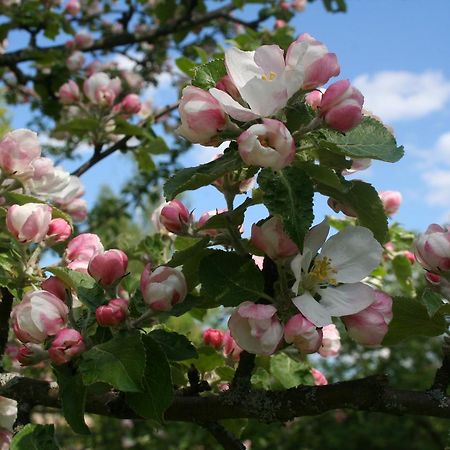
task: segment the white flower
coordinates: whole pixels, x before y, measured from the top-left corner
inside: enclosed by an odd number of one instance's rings
[[[371,287],[361,282],[380,263],[382,254],[382,247],[375,239],[371,231],[363,227],[357,226],[349,226],[332,237],[325,242],[330,228],[325,221],[311,229],[305,237],[303,253],[296,256],[291,263],[291,267],[296,279],[292,289],[296,296],[292,301],[300,312],[309,320],[318,327],[322,327],[332,323],[332,316],[338,317],[357,313],[370,305],[374,300],[374,292]],[[322,247],[319,255],[317,251]]]

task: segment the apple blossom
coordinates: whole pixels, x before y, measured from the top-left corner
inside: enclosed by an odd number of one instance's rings
[[[53,242],[62,242],[68,239],[72,233],[72,229],[69,223],[65,220],[61,218],[57,218],[51,220],[49,224],[47,235]]]
[[[85,49],[90,47],[93,44],[94,40],[91,34],[86,30],[81,30],[76,33],[74,41],[77,48]]]
[[[250,353],[266,355],[270,355],[275,352],[283,336],[283,327],[276,315],[277,309],[272,305],[256,304],[252,302],[248,301],[240,304],[233,312],[228,322],[231,335],[239,346]]]
[[[364,101],[364,97],[359,90],[352,86],[348,80],[341,80],[329,86],[323,95],[320,107],[320,115],[330,127],[342,132],[346,132],[356,127],[362,121],[362,106]]]
[[[125,276],[128,264],[128,257],[123,251],[116,249],[112,249],[104,252],[97,253],[90,259],[88,267],[88,273],[100,284],[104,287],[111,286]]]
[[[106,73],[102,72],[97,72],[90,76],[84,83],[83,90],[87,98],[94,104],[105,106],[112,106],[121,89],[121,82],[119,78],[110,79]]]
[[[96,309],[96,317],[98,324],[105,327],[108,326],[115,326],[123,323],[128,315],[128,301],[122,298],[116,298],[109,301],[108,304],[100,306]]]
[[[321,101],[323,95],[321,91],[317,90],[313,90],[305,96],[305,102],[315,110],[319,110]]]
[[[317,369],[313,368],[311,368],[311,373],[313,377],[314,381],[314,384],[317,386],[326,385],[329,383],[328,382],[325,376],[322,372]]]
[[[79,198],[75,198],[68,203],[63,206],[64,208],[70,215],[75,222],[83,222],[86,218],[88,213],[87,208],[87,204],[86,200]]]
[[[298,251],[298,247],[289,237],[284,230],[282,220],[277,216],[273,216],[261,225],[253,224],[251,232],[251,240],[252,244],[271,258],[275,260],[295,255]]]
[[[28,177],[32,175],[32,170],[30,166],[33,160],[41,155],[41,148],[36,133],[27,129],[17,129],[6,134],[0,141],[0,169],[10,174],[14,174],[19,176]]]
[[[66,5],[65,7],[65,11],[74,16],[75,16],[80,12],[81,6],[79,1],[77,0],[69,0]]]
[[[384,209],[386,214],[390,216],[396,213],[400,207],[402,200],[402,194],[397,191],[383,191],[379,192],[379,196],[383,204]]]
[[[57,333],[48,351],[49,357],[57,366],[68,362],[73,358],[84,352],[86,348],[82,335],[77,330],[69,328],[64,328]]]
[[[274,119],[269,119],[265,118],[262,124],[256,124],[251,126],[239,136],[237,140],[239,153],[244,162],[248,165],[267,167],[277,170],[281,169],[291,164],[295,156],[295,142],[289,131],[282,122]]]
[[[104,248],[98,236],[90,233],[85,233],[79,235],[70,241],[64,254],[64,259],[68,268],[74,270],[87,273],[89,262],[95,255],[104,251]]]
[[[228,75],[240,94],[241,99],[249,106],[244,106],[223,90],[216,88],[212,88],[208,91],[217,99],[227,114],[238,121],[245,122],[259,118],[271,116],[286,106],[288,99],[288,94],[285,83],[285,64],[283,51],[278,45],[264,45],[253,51],[243,51],[236,48],[231,48],[225,51],[225,63]]]
[[[123,99],[117,106],[117,110],[125,114],[130,115],[138,113],[141,109],[141,102],[138,95],[134,94],[127,94]]]
[[[2,428],[0,428],[0,450],[9,450],[11,445],[12,437],[12,431],[7,430]]]
[[[356,313],[370,305],[374,299],[373,288],[361,282],[380,263],[382,255],[382,247],[375,239],[371,231],[366,228],[358,226],[348,226],[326,241],[329,230],[328,224],[324,221],[308,232],[305,238],[303,252],[298,254],[292,261],[291,268],[296,279],[292,289],[296,296],[292,301],[301,313],[316,326],[321,327],[332,323],[332,315],[337,317]],[[322,246],[321,254],[317,253]]]
[[[17,416],[17,401],[15,400],[0,396],[0,428],[4,430],[13,431],[13,426],[16,420]]]
[[[218,133],[226,128],[228,124],[228,120],[224,111],[218,101],[208,92],[193,86],[186,86],[183,90],[179,106],[179,111],[181,122],[180,127],[175,131],[191,142],[209,145],[213,143]]]
[[[6,219],[6,224],[8,229],[20,243],[38,243],[43,241],[46,237],[51,219],[52,209],[49,205],[37,203],[28,203],[23,205],[13,205],[8,208]]]
[[[74,51],[68,58],[66,61],[66,64],[69,70],[73,72],[77,71],[83,67],[85,60],[85,58],[82,52],[78,51]]]
[[[31,366],[37,364],[42,361],[47,359],[48,355],[47,351],[43,350],[40,345],[32,344],[27,344],[29,345],[22,346],[19,350],[17,357],[18,362],[23,366]]]
[[[166,266],[161,266],[157,268],[152,272],[148,264],[141,275],[140,286],[144,301],[150,308],[156,311],[169,311],[176,304],[181,302],[185,299],[187,292],[187,288],[186,281],[182,272],[177,269]]]
[[[346,327],[349,336],[358,343],[368,346],[379,346],[382,342],[388,330],[388,325],[392,319],[393,315],[392,310],[392,298],[383,291],[375,290],[375,301],[365,309],[356,314],[342,317],[342,319]]]
[[[213,238],[219,234],[219,230],[214,228],[210,228],[202,229],[207,223],[209,219],[217,215],[227,212],[229,210],[225,209],[218,209],[206,212],[201,215],[195,227],[198,229],[198,234],[212,237]],[[240,230],[242,233],[242,228]]]
[[[64,283],[58,278],[54,276],[51,276],[42,282],[41,285],[42,290],[48,291],[63,301],[65,301],[66,297],[66,287]]]
[[[12,309],[11,316],[14,333],[19,340],[24,343],[41,343],[49,336],[55,335],[59,330],[65,326],[67,319],[69,310],[65,303],[51,293],[43,290],[38,290],[26,293],[21,302]]]
[[[162,208],[160,212],[159,220],[162,225],[170,232],[177,234],[182,234],[186,232],[189,226],[191,220],[191,216],[189,211],[185,205],[179,200],[175,199],[165,204]]]
[[[322,328],[323,336],[322,342],[320,347],[318,351],[322,357],[336,356],[339,354],[341,348],[340,335],[339,331],[334,324],[330,324],[325,326]]]
[[[235,360],[239,360],[241,354],[243,350],[236,342],[231,335],[230,330],[228,330],[224,333],[223,338],[223,353],[226,357],[230,356]]]
[[[222,347],[224,335],[224,332],[220,330],[211,328],[207,328],[203,333],[203,341],[205,345],[218,349]]]
[[[236,86],[233,82],[229,75],[226,75],[220,79],[216,84],[216,88],[225,92],[235,99],[241,99],[240,94]]]
[[[427,229],[425,233],[419,236],[415,241],[413,245],[414,253],[417,260],[425,269],[435,273],[450,271],[450,231],[446,228],[444,228],[437,224],[431,224]]]
[[[60,99],[61,103],[69,105],[70,104],[77,103],[80,99],[80,90],[76,82],[70,80],[59,88],[58,95]]]
[[[295,346],[300,352],[305,354],[317,352],[322,342],[322,330],[319,329],[301,314],[296,314],[290,318],[284,327],[284,338],[286,342]]]
[[[300,89],[307,90],[313,89],[326,83],[332,77],[339,75],[340,69],[335,53],[329,53],[327,48],[322,42],[318,41],[308,34],[304,32],[299,38],[290,45],[286,53],[286,80],[289,98]]]
[[[371,165],[372,163],[372,159],[368,158],[353,158],[351,161],[351,166],[349,169],[345,169],[342,171],[342,175],[345,176],[354,174],[354,173],[368,169]]]

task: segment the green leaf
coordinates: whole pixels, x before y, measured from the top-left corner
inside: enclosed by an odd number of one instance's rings
[[[121,117],[115,117],[115,128],[114,132],[118,134],[123,134],[140,138],[144,138],[150,140],[154,138],[153,134],[148,131],[144,127],[137,125],[131,123]]]
[[[225,153],[222,157],[208,163],[198,166],[179,170],[170,178],[166,182],[164,186],[164,192],[167,199],[170,200],[180,193],[189,190],[194,190],[200,187],[208,185],[228,172],[240,169],[243,163],[239,155],[236,151],[230,151]]]
[[[325,139],[320,142],[320,146],[337,153],[351,157],[360,158],[368,158],[380,160],[388,162],[395,162],[402,158],[404,151],[402,146],[398,147],[395,139],[391,132],[380,122],[374,118],[364,117],[360,125],[345,134],[332,130],[323,130],[321,132]]]
[[[143,380],[143,392],[137,393],[127,393],[127,402],[137,413],[143,417],[157,421],[162,423],[164,411],[171,405],[174,396],[171,375],[171,370],[165,354],[161,349],[157,342],[148,335],[142,335],[142,341],[145,347],[146,357],[147,362]]]
[[[425,288],[421,295],[420,300],[425,306],[430,317],[433,317],[437,313],[445,313],[442,307],[450,304],[444,303],[440,295],[427,288]]]
[[[133,152],[135,158],[138,165],[139,171],[145,173],[153,171],[156,167],[154,162],[148,150],[145,146],[141,146]]]
[[[74,371],[66,365],[52,367],[56,376],[59,389],[59,395],[61,400],[63,413],[66,420],[74,432],[87,435],[91,433],[84,420],[84,415],[86,396],[86,388],[83,384],[81,374],[72,372]]]
[[[218,351],[211,347],[202,347],[198,349],[198,358],[190,360],[185,362],[185,364],[193,364],[196,368],[201,373],[209,372],[214,370],[218,367],[224,365],[224,359],[222,355]]]
[[[414,291],[412,280],[412,269],[410,261],[403,255],[396,255],[392,261],[392,264],[397,280],[402,288],[410,295],[412,295]]]
[[[118,333],[109,341],[103,344],[97,345],[82,355],[82,360],[79,367],[83,380],[84,384],[88,385],[98,382],[105,382],[122,391],[133,392],[138,392],[142,391],[142,380],[144,373],[146,363],[144,346],[142,342],[140,332],[136,330],[125,333]]]
[[[227,229],[230,225],[235,226],[240,226],[244,221],[244,216],[247,208],[258,203],[253,199],[248,197],[242,204],[235,208],[231,211],[226,211],[215,215],[208,219],[206,223],[202,226],[201,230],[208,229]]]
[[[248,300],[255,300],[263,295],[264,281],[261,273],[251,258],[245,258],[231,252],[217,251],[207,256],[201,261],[199,271],[199,277],[201,284],[201,296],[206,298],[210,307],[222,305],[225,306],[237,306],[242,302]]]
[[[215,87],[216,82],[220,80],[224,76],[227,74],[224,62],[225,61],[221,59],[217,59],[201,65],[197,66],[194,70],[194,75],[192,81],[192,85],[206,90],[210,88]]]
[[[263,169],[258,176],[258,184],[264,193],[263,197],[263,201],[271,213],[281,216],[286,231],[295,243],[302,249],[305,234],[309,229],[314,219],[313,210],[313,201],[314,189],[310,178],[304,171],[296,167],[288,167],[277,172],[275,172],[270,169]]]
[[[308,161],[295,164],[301,168],[314,180],[318,182],[331,187],[339,191],[343,192],[347,190],[347,186],[343,183],[343,179],[338,176],[334,170],[326,166],[318,165]]]
[[[75,290],[76,290],[80,287],[91,288],[95,286],[96,282],[90,275],[62,267],[53,267],[45,267],[44,270],[51,273],[61,280],[65,285]]]
[[[395,297],[393,304],[393,318],[389,325],[389,330],[383,341],[383,345],[393,345],[405,339],[415,336],[437,336],[442,334],[446,331],[447,327],[444,317],[440,315],[436,315],[430,319],[426,306],[417,300],[411,298],[399,297]]]
[[[344,0],[323,0],[323,3],[327,11],[334,13],[342,12],[346,12],[347,10],[346,1]]]
[[[304,383],[305,377],[309,377],[310,373],[310,368],[307,362],[297,362],[284,353],[278,353],[270,358],[270,370],[272,375],[276,378],[283,388],[289,389]]]
[[[170,361],[181,361],[197,357],[197,351],[190,341],[183,335],[162,329],[157,329],[152,331],[148,334],[153,340],[157,342]]]
[[[287,127],[292,134],[302,126],[304,126],[311,122],[311,121],[315,116],[314,112],[311,107],[304,102],[304,93],[300,93],[299,96],[294,96],[289,102],[286,111]]]
[[[177,267],[183,265],[187,261],[194,257],[200,253],[208,246],[210,238],[206,237],[201,239],[191,239],[191,244],[183,249],[178,251],[174,253],[171,260],[165,265],[172,267]]]
[[[54,438],[54,425],[47,425],[31,424],[32,423],[26,425],[21,431],[14,436],[9,450],[58,450],[59,448],[56,444]]]
[[[89,132],[93,132],[98,130],[99,124],[98,120],[93,118],[75,118],[70,121],[65,123],[61,123],[55,128],[54,132],[68,132],[73,134],[85,136]]]
[[[159,21],[163,23],[174,17],[174,14],[177,8],[176,0],[165,0],[161,2],[158,2],[154,8],[154,12]]]
[[[184,56],[177,58],[175,62],[178,68],[183,72],[190,77],[194,75],[197,65],[195,62],[188,58]]]

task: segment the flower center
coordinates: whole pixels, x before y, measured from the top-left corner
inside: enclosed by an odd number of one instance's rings
[[[316,258],[313,266],[309,273],[309,275],[313,281],[317,284],[325,282],[332,285],[337,285],[336,279],[331,276],[332,274],[338,272],[331,267],[331,259],[327,257],[323,257],[321,258]]]
[[[275,72],[271,71],[267,74],[263,74],[261,77],[262,80],[269,81],[274,81],[272,80],[276,79],[277,75]]]

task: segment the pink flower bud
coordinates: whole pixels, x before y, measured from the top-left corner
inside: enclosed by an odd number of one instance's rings
[[[228,322],[228,326],[232,336],[240,347],[250,353],[266,355],[270,355],[274,353],[278,347],[283,336],[283,328],[276,315],[277,309],[272,305],[257,304],[248,301],[240,304],[233,312]]]
[[[284,337],[286,342],[295,346],[301,353],[308,354],[317,352],[322,343],[322,337],[323,335],[322,330],[319,329],[301,314],[296,314],[288,320],[284,328]]]
[[[64,84],[59,88],[58,95],[60,99],[61,103],[69,105],[70,104],[77,103],[80,99],[80,91],[78,85],[73,80],[69,80],[68,82]]]
[[[402,194],[397,191],[382,191],[384,192],[379,192],[379,196],[383,204],[386,215],[391,215],[395,214],[398,210],[401,204],[402,200]]]
[[[311,372],[313,376],[314,380],[314,384],[317,386],[326,385],[329,383],[324,375],[324,374],[317,369],[313,368],[311,368]]]
[[[351,160],[352,162],[350,169],[345,169],[342,171],[342,175],[345,176],[354,174],[354,173],[368,169],[371,165],[372,164],[372,160],[368,158],[355,158]]]
[[[111,80],[107,74],[103,72],[97,72],[92,75],[84,82],[83,89],[86,96],[93,104],[97,104],[103,106],[112,106],[121,89],[121,81],[117,77]]]
[[[88,273],[100,284],[105,287],[112,285],[122,278],[126,273],[128,262],[128,256],[122,251],[117,249],[113,249],[94,255],[90,261],[88,267]]]
[[[64,328],[57,333],[48,351],[49,357],[57,366],[68,362],[73,358],[84,352],[86,348],[82,335],[77,330],[68,328]]]
[[[326,325],[322,330],[323,336],[322,343],[319,349],[320,355],[324,357],[334,356],[338,355],[341,347],[340,336],[339,332],[334,324]]]
[[[86,218],[88,213],[87,208],[87,204],[86,200],[79,198],[75,198],[68,203],[64,205],[64,209],[71,215],[72,219],[76,222],[83,222]]]
[[[205,345],[210,346],[217,349],[221,348],[223,341],[224,336],[224,332],[220,330],[211,328],[209,328],[203,332],[203,341]]]
[[[104,249],[99,237],[96,234],[85,233],[79,235],[70,241],[65,251],[64,258],[68,268],[74,270],[87,273],[89,262],[95,255],[104,251]]]
[[[83,53],[79,51],[74,51],[68,58],[66,62],[67,68],[71,71],[77,71],[83,67],[85,60]]]
[[[430,272],[426,272],[425,275],[425,277],[428,283],[429,283],[432,285],[439,285],[439,284],[441,281],[441,276],[437,274]]]
[[[355,341],[360,344],[368,346],[379,346],[382,342],[388,330],[388,325],[392,319],[393,315],[392,310],[392,298],[384,292],[375,289],[375,300],[370,306],[356,314],[342,317],[342,319],[346,327],[348,335]]]
[[[319,91],[317,90],[313,90],[305,96],[305,102],[315,110],[318,110],[320,106],[323,94]]]
[[[6,224],[8,229],[20,243],[38,243],[43,241],[46,237],[51,219],[52,209],[49,205],[36,203],[28,203],[23,205],[12,205],[8,210],[6,218]]]
[[[196,228],[199,229],[198,234],[212,237],[212,238],[216,237],[219,233],[219,229],[209,228],[206,229],[202,230],[200,229],[204,226],[205,226],[209,219],[215,216],[223,213],[229,211],[226,209],[218,209],[210,211],[209,211],[202,214],[199,219],[196,225]]]
[[[223,353],[226,357],[230,356],[235,360],[239,360],[241,354],[243,350],[236,342],[231,335],[230,331],[228,330],[224,333],[223,338]]]
[[[298,12],[303,12],[306,6],[307,2],[307,0],[293,0],[291,4],[292,8],[293,8]]]
[[[426,269],[435,273],[450,271],[450,231],[436,224],[432,224],[428,228],[425,233],[419,236],[415,241],[413,245],[415,256],[418,262]]]
[[[74,16],[75,16],[80,12],[81,6],[78,0],[69,0],[65,7],[65,11],[70,14]]]
[[[286,21],[279,19],[278,18],[275,22],[275,29],[283,28],[287,25]]]
[[[157,268],[152,272],[148,264],[141,275],[140,286],[144,301],[150,308],[156,311],[169,311],[176,304],[181,302],[185,299],[187,292],[187,286],[184,276],[180,270],[166,266],[161,266]]]
[[[327,83],[330,78],[339,75],[340,69],[336,55],[329,52],[327,48],[322,42],[318,41],[308,34],[304,33],[295,41],[290,45],[286,53],[286,75],[289,97],[300,89],[306,90],[310,90]]]
[[[229,95],[235,99],[239,99],[242,97],[241,96],[236,86],[232,80],[229,75],[226,75],[220,79],[216,84],[216,88],[228,93]]]
[[[120,102],[119,106],[119,110],[125,114],[130,115],[138,113],[141,109],[141,102],[137,94],[129,94]]]
[[[408,250],[406,250],[402,252],[403,256],[404,256],[408,259],[411,264],[414,264],[416,260],[414,253]]]
[[[49,292],[54,295],[58,298],[65,302],[66,296],[66,287],[64,283],[58,278],[53,275],[42,282],[41,285],[42,290]]]
[[[3,428],[0,428],[0,450],[9,450],[11,445],[12,439],[12,431],[7,430]]]
[[[335,212],[337,213],[341,212],[347,216],[350,217],[357,217],[357,215],[353,208],[330,197],[327,202],[328,206]]]
[[[241,157],[247,165],[252,165],[264,167],[269,167],[278,170],[291,164],[295,156],[295,143],[289,131],[282,122],[274,119],[270,119],[264,118],[262,124],[256,124],[251,126],[239,136],[237,140],[239,153]]]
[[[39,345],[31,344],[25,345],[27,346],[22,346],[19,350],[17,357],[18,362],[23,366],[31,366],[37,364],[42,361],[48,358],[48,353],[42,349]]]
[[[186,207],[181,201],[177,200],[172,200],[165,205],[161,210],[159,219],[162,225],[170,232],[177,234],[182,234],[186,232],[189,226],[190,220],[191,219],[189,211]]]
[[[362,106],[364,101],[364,97],[359,90],[352,86],[348,80],[341,80],[328,87],[323,95],[320,107],[320,114],[330,127],[342,132],[346,132],[356,127],[362,121]]]
[[[68,307],[57,297],[49,292],[41,290],[27,292],[20,303],[13,308],[11,315],[14,333],[19,340],[24,343],[30,342],[35,343],[41,343],[49,336],[55,335],[59,330],[65,326],[68,314]]]
[[[121,298],[116,298],[109,301],[107,305],[99,306],[96,310],[96,317],[98,324],[104,327],[111,326],[115,326],[123,323],[128,315],[128,301]]]
[[[47,236],[52,239],[53,242],[62,242],[68,239],[72,233],[72,229],[69,223],[65,220],[61,218],[57,218],[50,221]]]
[[[270,257],[270,258],[275,260],[277,259],[295,255],[299,251],[297,246],[284,231],[282,220],[278,216],[274,216],[260,226],[253,224],[251,232],[251,243]]]
[[[32,175],[33,172],[30,166],[31,162],[41,154],[41,148],[36,133],[26,129],[19,129],[8,133],[0,140],[0,168],[7,173],[28,177]]]
[[[192,143],[211,144],[218,133],[226,127],[227,123],[227,116],[216,99],[208,92],[193,86],[186,86],[183,90],[179,106],[179,112],[181,120],[181,126],[176,130],[178,134],[182,136]]]
[[[90,47],[93,43],[94,41],[92,36],[88,31],[84,30],[80,30],[80,31],[76,33],[74,41],[77,48],[85,49]]]

